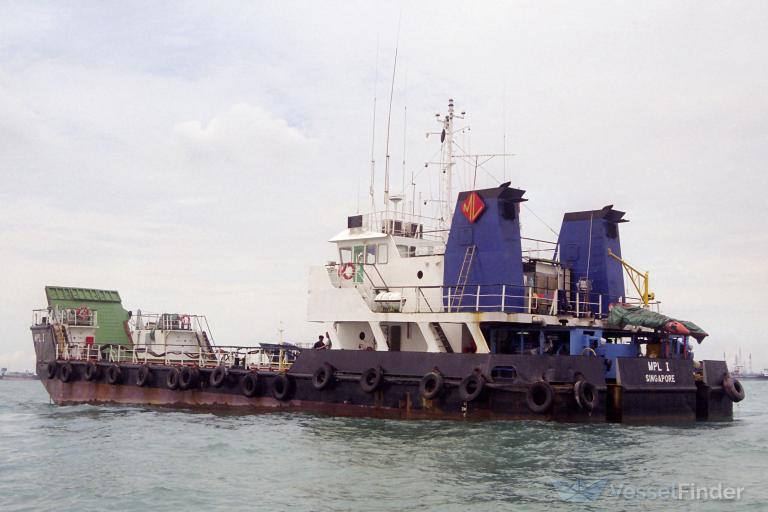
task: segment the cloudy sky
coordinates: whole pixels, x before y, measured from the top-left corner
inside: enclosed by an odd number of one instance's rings
[[[414,5],[376,2],[214,2],[0,2],[0,365],[19,370],[34,366],[29,329],[32,308],[43,305],[45,284],[118,289],[127,307],[153,311],[178,310],[207,314],[219,344],[239,344],[275,339],[282,319],[288,340],[308,341],[318,328],[305,322],[307,267],[333,257],[328,239],[345,226],[345,216],[366,204],[374,94],[378,97],[375,149],[379,187],[383,169],[388,90],[399,26],[399,57],[392,113],[391,148],[394,190],[402,188],[403,155],[425,198],[436,190],[435,173],[422,165],[439,151],[436,140],[424,138],[452,96],[472,128],[459,141],[475,152],[512,152],[516,156],[490,162],[477,178],[481,187],[506,179],[526,190],[532,212],[524,211],[524,234],[552,238],[564,211],[598,208],[610,203],[627,212],[631,222],[622,226],[623,253],[633,264],[651,271],[651,285],[668,314],[698,322],[712,334],[698,353],[703,357],[753,353],[755,370],[768,364],[762,333],[766,305],[768,236],[765,231],[768,146],[768,5],[763,2],[486,2],[440,2]],[[462,174],[460,188],[470,186]]]

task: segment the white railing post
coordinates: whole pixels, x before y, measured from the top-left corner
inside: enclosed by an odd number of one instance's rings
[[[579,318],[580,316],[580,295],[578,291],[576,294],[576,318]]]
[[[602,316],[602,294],[599,294],[598,299],[598,318],[601,318]]]
[[[480,290],[481,286],[479,285],[477,285],[476,292],[476,312],[479,311],[480,301]]]
[[[555,289],[553,295],[552,303],[551,307],[551,311],[553,315],[557,315],[558,313],[558,291],[559,290]]]
[[[502,290],[501,305],[501,309],[503,313],[505,310],[506,287],[506,286],[507,285],[502,285]]]
[[[532,288],[528,286],[527,299],[527,311],[528,313],[532,313]]]

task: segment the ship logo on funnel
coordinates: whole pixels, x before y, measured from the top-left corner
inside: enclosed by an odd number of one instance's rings
[[[481,198],[477,193],[473,191],[467,197],[462,204],[461,209],[464,215],[470,223],[474,223],[480,216],[485,209],[485,205]]]

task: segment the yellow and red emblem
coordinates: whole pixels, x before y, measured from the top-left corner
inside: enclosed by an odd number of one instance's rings
[[[470,223],[474,223],[480,216],[485,209],[485,204],[479,195],[473,191],[466,198],[462,204],[462,212]]]

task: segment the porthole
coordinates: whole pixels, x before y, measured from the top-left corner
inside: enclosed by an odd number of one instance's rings
[[[423,277],[423,273],[422,271],[418,271],[417,273],[417,277],[418,279],[422,279]]]
[[[365,332],[361,331],[359,334],[359,338],[361,341],[365,340],[366,334],[365,336]]]

